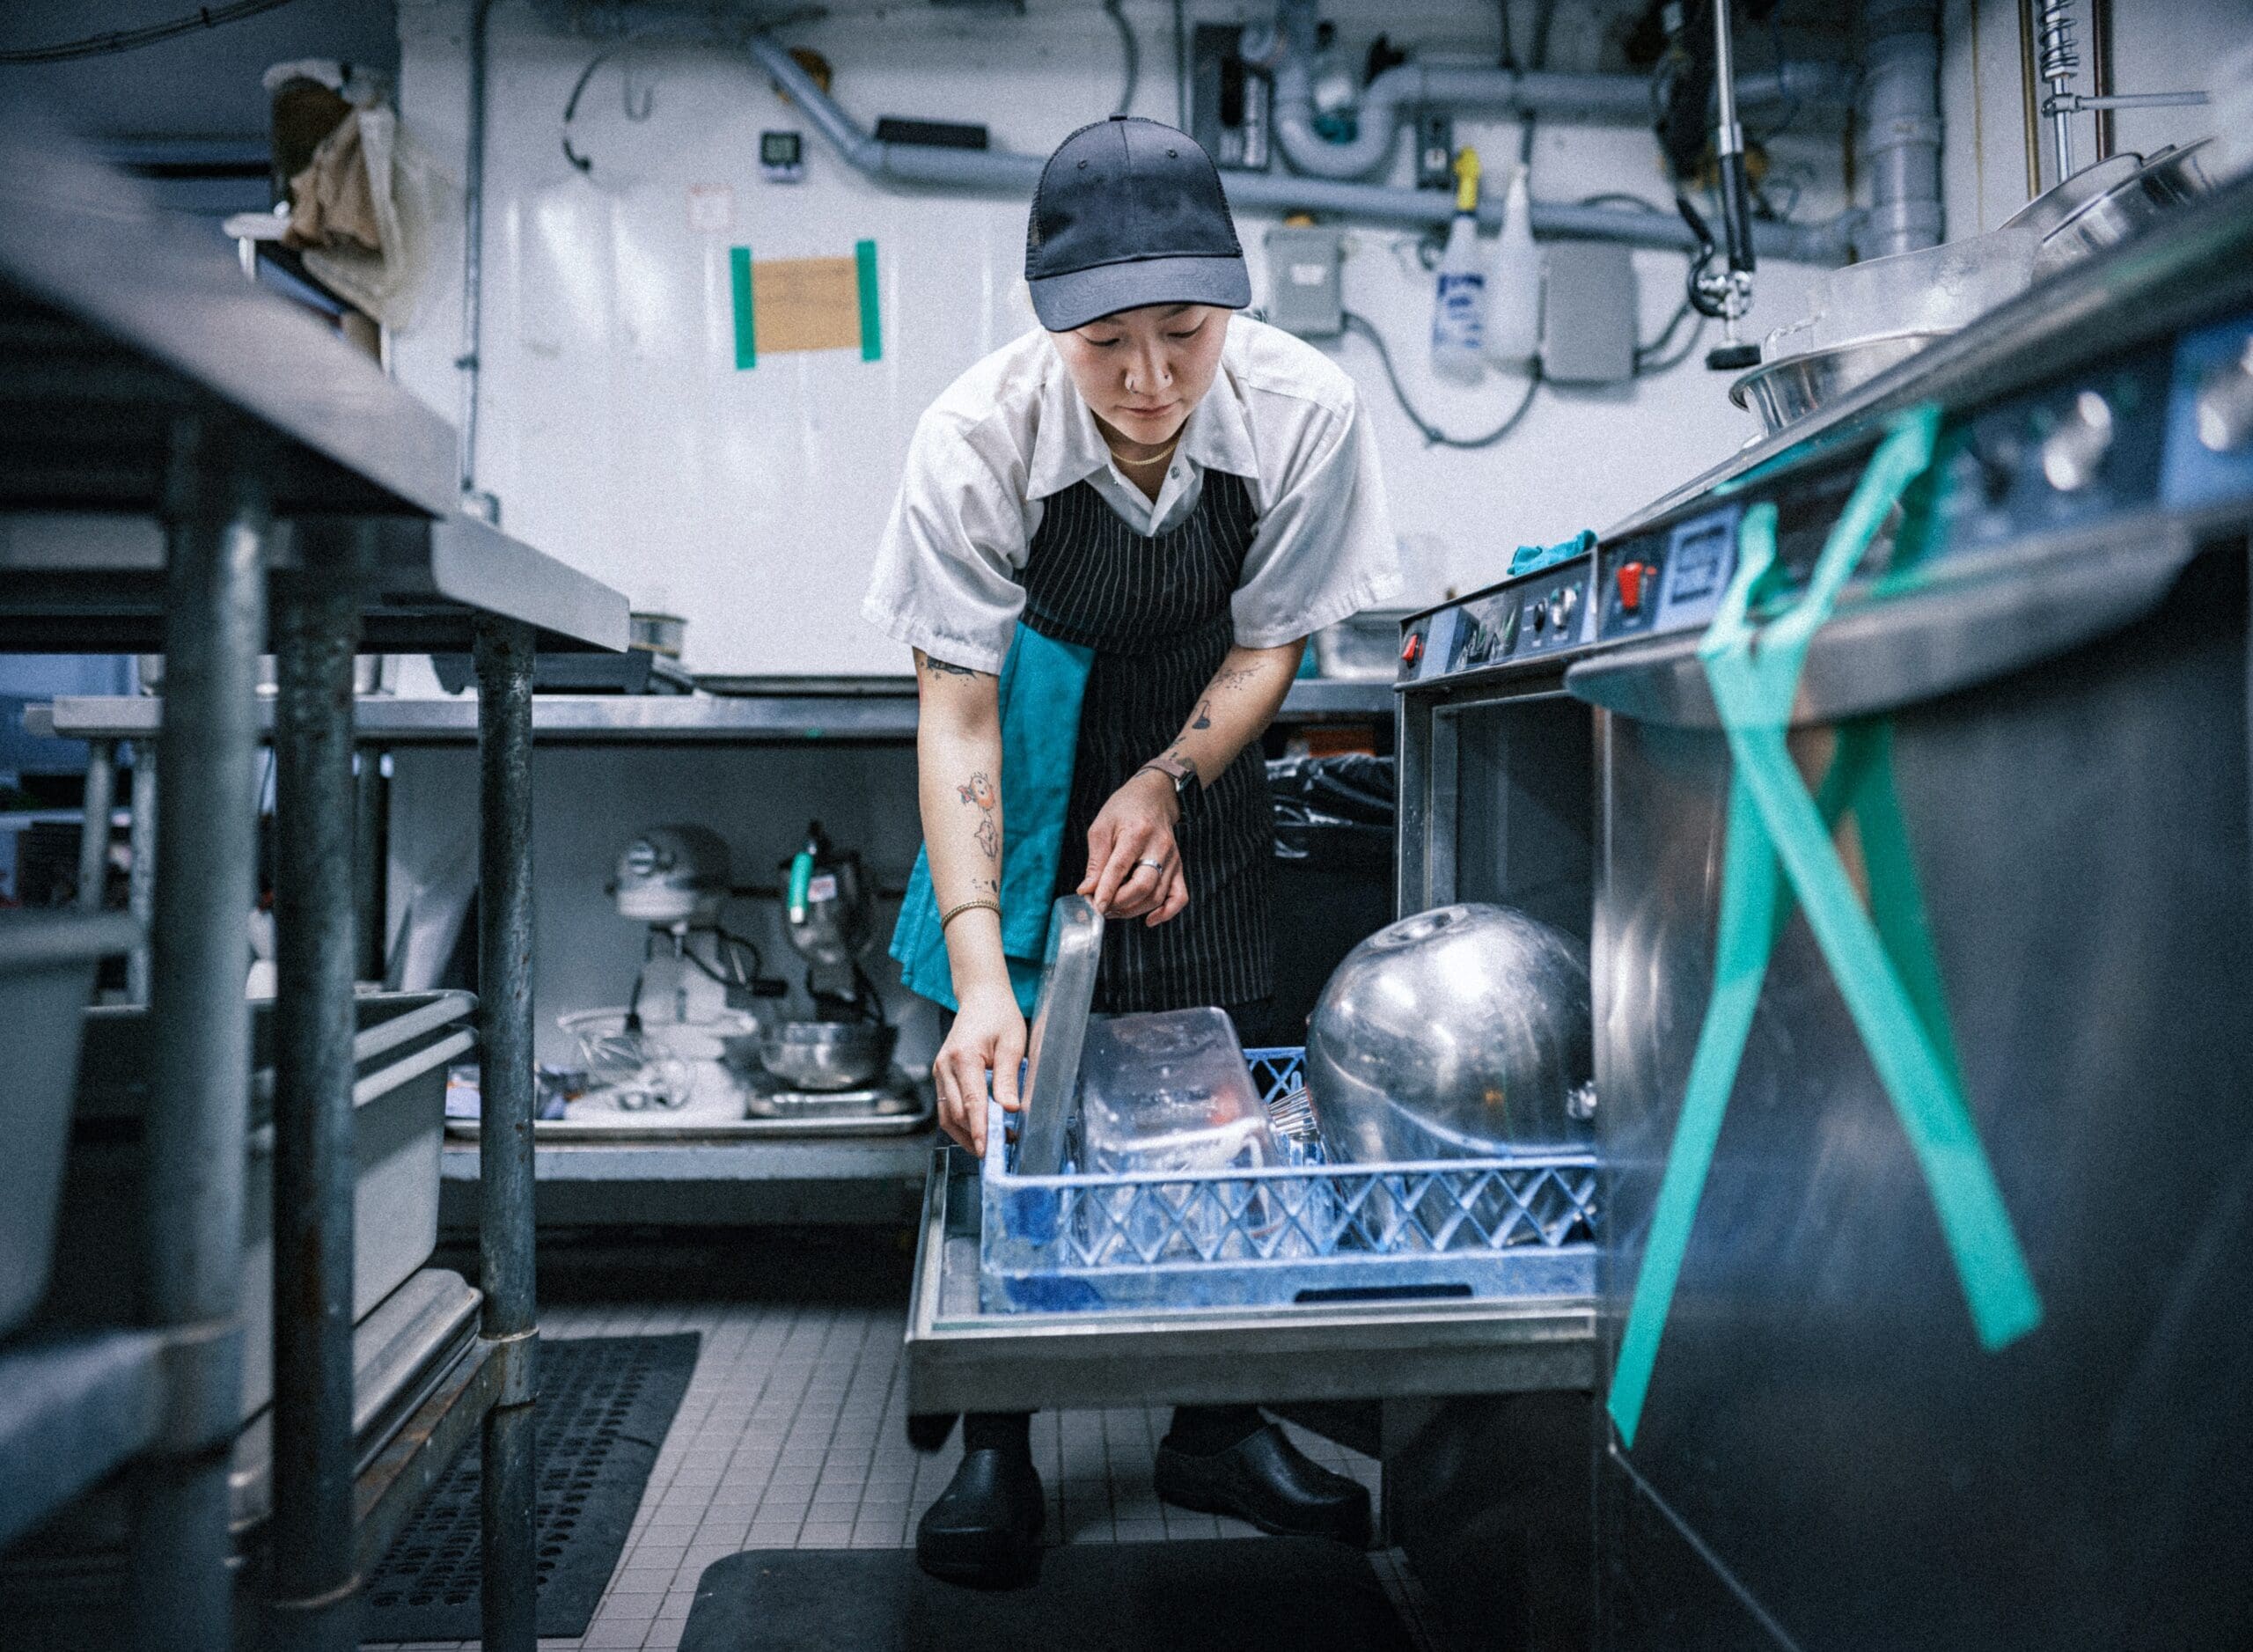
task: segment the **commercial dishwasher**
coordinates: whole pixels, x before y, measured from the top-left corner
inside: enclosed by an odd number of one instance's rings
[[[1879,379],[1794,441],[1772,442],[1608,537],[1598,550],[1604,647],[1567,671],[1567,690],[1596,709],[1601,805],[1594,973],[1600,1134],[1609,1182],[1598,1382],[1598,1645],[1607,1648],[2239,1647],[2253,1634],[2253,886],[2249,885],[2247,524],[2253,519],[2253,183],[2239,183]],[[1881,447],[1923,429],[1934,444],[1804,654],[1781,743],[1810,807],[1777,921],[1743,925],[1743,832],[1766,761],[1747,738],[1725,638],[1615,600],[1690,555],[1741,588],[1765,652],[1851,534],[1836,531]],[[1874,974],[1831,962],[1861,910],[1970,1128],[1941,1145],[1897,1078],[1902,1057],[1867,1009]],[[1717,1098],[1700,1060],[1723,980],[1758,995]],[[1827,855],[1850,898],[1809,921]],[[1771,844],[1793,832],[1755,798]]]

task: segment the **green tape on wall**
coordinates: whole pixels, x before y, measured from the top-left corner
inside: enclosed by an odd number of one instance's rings
[[[877,281],[876,243],[870,239],[858,241],[855,251],[857,268],[862,357],[867,363],[881,359],[882,345]]]
[[[750,249],[745,246],[730,247],[730,257],[736,363],[738,371],[752,369],[757,362],[756,341]]]

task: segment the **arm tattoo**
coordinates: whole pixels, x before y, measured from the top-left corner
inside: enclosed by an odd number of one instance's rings
[[[956,789],[963,803],[974,804],[981,810],[990,812],[998,803],[998,793],[985,771],[979,771],[965,783],[958,785]]]
[[[1212,686],[1215,687],[1233,686],[1250,680],[1260,674],[1257,667],[1245,666],[1226,669],[1216,672],[1212,680]]]
[[[1209,715],[1210,701],[1208,697],[1199,705],[1194,720],[1191,725],[1192,730],[1201,731],[1211,728],[1211,719]]]
[[[1000,837],[999,829],[991,815],[987,815],[980,819],[975,834],[977,841],[989,861],[997,858]]]
[[[923,667],[930,674],[936,676],[952,676],[970,678],[989,677],[993,674],[939,659],[926,653],[922,657]]]

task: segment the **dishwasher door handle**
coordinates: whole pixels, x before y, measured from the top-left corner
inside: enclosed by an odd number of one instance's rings
[[[1886,713],[1975,686],[2051,657],[2131,624],[2159,606],[2200,547],[2195,537],[2180,525],[2155,520],[2109,525],[2086,547],[2043,554],[2037,569],[2006,554],[1950,577],[1945,564],[1930,584],[1844,604],[1809,647],[1791,722],[1794,728]],[[1580,663],[1567,672],[1564,686],[1574,696],[1633,720],[1686,729],[1717,731],[1722,726],[1698,653],[1703,633],[1690,631]]]

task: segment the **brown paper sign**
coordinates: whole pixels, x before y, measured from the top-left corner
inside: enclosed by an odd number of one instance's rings
[[[862,342],[857,264],[853,257],[755,261],[752,264],[752,310],[758,354],[861,348]]]

